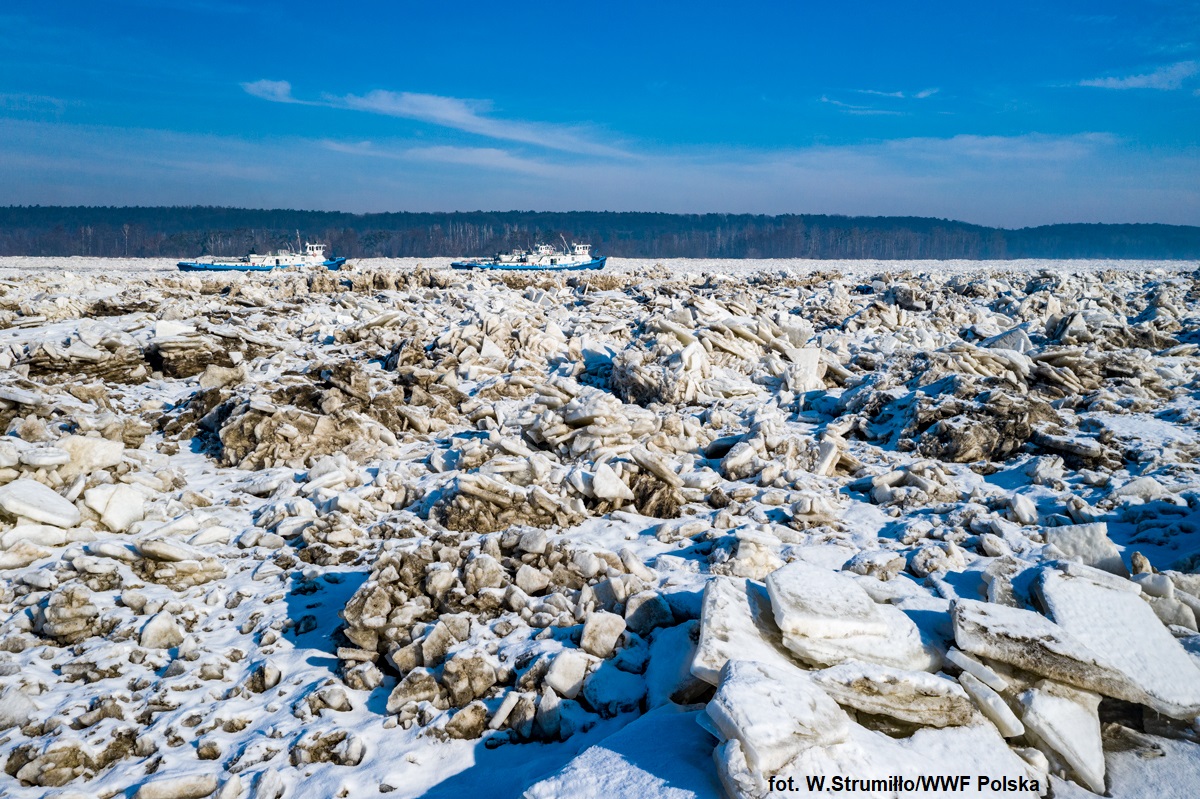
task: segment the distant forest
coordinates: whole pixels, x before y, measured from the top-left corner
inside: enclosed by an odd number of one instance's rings
[[[591,243],[596,252],[612,256],[647,258],[985,259],[1039,258],[1200,259],[1200,227],[1153,224],[1062,224],[1011,230],[922,217],[856,217],[817,215],[678,214],[623,212],[485,212],[360,214],[285,210],[255,210],[215,207],[10,207],[0,207],[0,255],[139,257],[237,256],[296,245],[297,240],[325,242],[334,254],[350,257],[420,257],[488,255],[541,241],[558,243],[560,238]]]

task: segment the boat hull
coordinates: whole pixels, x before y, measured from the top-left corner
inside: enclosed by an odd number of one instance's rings
[[[607,256],[600,256],[581,263],[547,265],[531,263],[504,263],[492,261],[469,261],[455,262],[451,264],[452,268],[462,270],[476,269],[498,271],[578,271],[594,269],[603,269],[606,263]]]
[[[306,264],[300,263],[260,265],[241,262],[192,262],[182,261],[177,264],[178,270],[186,272],[266,272],[296,266],[306,266]],[[346,261],[346,257],[336,257],[313,266],[320,266],[335,271],[339,270]]]

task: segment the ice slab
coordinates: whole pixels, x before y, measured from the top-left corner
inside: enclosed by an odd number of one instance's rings
[[[893,606],[875,603],[854,577],[800,561],[795,561],[772,573],[767,579],[774,617],[782,632],[782,641],[785,647],[807,663],[819,666],[832,666],[847,660],[859,660],[910,670],[933,670],[941,663],[940,653],[922,641],[919,629],[909,616]]]
[[[1126,678],[1069,631],[1037,613],[1022,609],[970,600],[958,600],[952,612],[956,644],[962,651],[1012,665],[1035,674],[1106,695],[1123,698],[1130,694],[1129,684]]]
[[[1078,567],[1069,575],[1056,568],[1046,568],[1035,586],[1050,618],[1103,660],[1105,664],[1122,675],[1132,690],[1110,695],[1144,704],[1173,718],[1191,720],[1200,715],[1200,673],[1183,648],[1159,620],[1153,609],[1137,592],[1109,585],[1111,578],[1103,572],[1092,577]]]
[[[692,674],[713,686],[719,683],[721,670],[730,659],[754,660],[772,665],[795,666],[794,662],[784,648],[780,632],[775,623],[766,588],[760,584],[741,578],[718,576],[710,580],[706,586],[702,604],[700,638],[691,667]]]
[[[777,624],[784,635],[829,638],[857,635],[885,635],[889,626],[881,616],[878,606],[853,578],[798,560],[782,567],[768,576],[766,582]]]
[[[922,671],[909,671],[856,661],[851,661],[812,674],[813,679],[840,705],[875,715],[882,715],[919,725],[936,727],[959,726],[969,723],[975,716],[974,708],[966,692],[954,681]]]
[[[1055,546],[1071,559],[1090,566],[1125,577],[1129,575],[1118,548],[1107,534],[1107,524],[1103,522],[1096,522],[1087,524],[1052,527],[1044,530],[1044,536],[1047,543]]]
[[[1097,794],[1105,793],[1105,765],[1099,718],[1097,714],[1100,699],[1098,695],[1043,679],[1033,688],[1021,694],[1019,701],[1023,709],[1022,718],[1026,727],[1049,748],[1066,762],[1084,785]]]
[[[941,662],[940,654],[922,640],[918,626],[904,613],[891,605],[879,605],[880,617],[889,625],[884,635],[858,635],[835,638],[817,638],[784,635],[782,644],[802,661],[818,666],[832,666],[850,659],[865,661],[907,670],[929,671],[937,669]]]
[[[20,478],[0,487],[0,508],[10,514],[62,528],[69,528],[78,524],[81,518],[80,511],[69,501],[45,485],[29,478]]]
[[[773,773],[781,768],[799,752],[810,747],[833,744],[846,740],[851,722],[847,714],[811,678],[808,673],[796,666],[774,666],[752,661],[730,660],[722,671],[720,688],[704,710],[725,739],[739,739],[749,767],[760,773]]]

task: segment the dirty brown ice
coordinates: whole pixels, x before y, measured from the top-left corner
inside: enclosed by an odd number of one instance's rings
[[[346,272],[216,276],[99,269],[0,271],[0,795],[189,798],[420,795],[470,761],[531,763],[495,776],[511,795],[635,797],[656,779],[653,756],[586,782],[579,775],[622,740],[670,740],[661,757],[695,764],[670,796],[764,797],[810,776],[958,774],[962,765],[1054,790],[1136,797],[1140,775],[1200,757],[1200,521],[1198,280],[1194,265],[1001,264],[912,268],[848,263],[835,270],[692,272],[640,265],[624,273],[504,276],[366,265]]]

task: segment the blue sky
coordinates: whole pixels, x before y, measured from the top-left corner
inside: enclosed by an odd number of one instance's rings
[[[0,6],[0,204],[201,204],[366,211],[512,209],[923,215],[1005,226],[1065,222],[1161,222],[1200,225],[1200,2],[782,2],[430,3],[331,3],[224,0],[8,0]]]

